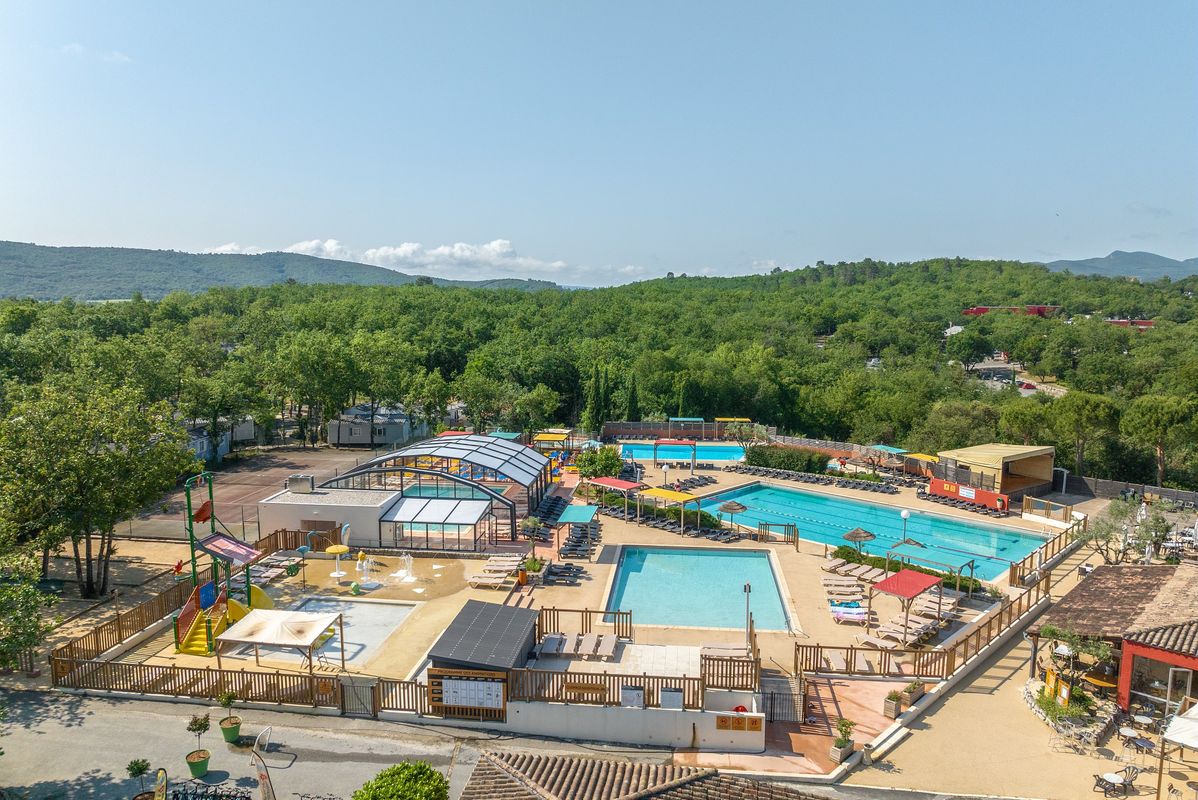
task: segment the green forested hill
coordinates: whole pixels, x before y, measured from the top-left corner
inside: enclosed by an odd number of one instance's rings
[[[106,247],[55,247],[0,241],[0,296],[54,300],[66,297],[82,300],[126,299],[138,292],[149,298],[159,298],[173,291],[199,292],[212,287],[266,286],[291,280],[303,284],[320,283],[399,286],[415,282],[417,277],[381,267],[282,252],[253,255],[225,254],[198,254],[175,251]],[[435,285],[473,286],[483,288],[554,288],[550,282],[515,279],[488,280],[475,282],[432,279]]]
[[[1114,251],[1105,257],[1076,260],[1060,260],[1047,263],[1046,266],[1055,271],[1068,270],[1076,274],[1131,277],[1141,280],[1155,280],[1165,277],[1178,279],[1198,274],[1198,258],[1178,260],[1152,253],[1140,251],[1129,252],[1123,251]]]

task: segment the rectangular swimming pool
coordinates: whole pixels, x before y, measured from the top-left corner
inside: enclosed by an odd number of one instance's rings
[[[696,445],[696,459],[700,462],[740,460],[744,455],[744,449],[738,445]],[[659,461],[691,461],[691,448],[687,446],[664,445],[657,448],[657,457]],[[653,444],[622,444],[621,449],[622,457],[645,461],[651,461],[653,457]]]
[[[835,546],[847,544],[842,537],[849,530],[860,527],[876,535],[877,539],[863,546],[868,553],[881,556],[904,539],[904,521],[901,516],[901,508],[766,484],[756,484],[703,499],[702,510],[718,515],[720,504],[734,499],[749,509],[735,516],[736,523],[756,528],[759,522],[796,524],[800,538]],[[976,578],[992,581],[1006,572],[1011,562],[1020,560],[1043,544],[1044,538],[1012,529],[976,524],[939,514],[911,510],[905,526],[905,537],[926,546],[929,559],[935,559],[937,551],[952,556],[951,561],[959,561],[962,556],[973,557],[976,565]]]
[[[621,549],[620,560],[606,606],[606,610],[632,610],[634,624],[744,629],[745,623],[744,583],[751,583],[750,607],[756,628],[763,630],[788,630],[787,618],[780,590],[767,550],[626,546]]]

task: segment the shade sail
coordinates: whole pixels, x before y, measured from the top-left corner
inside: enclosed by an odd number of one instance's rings
[[[675,439],[657,439],[654,444],[660,446],[678,446],[695,447],[697,443],[693,440]]]
[[[701,423],[705,421],[703,417],[670,417],[669,420],[671,422],[688,422]]]
[[[613,478],[593,478],[588,480],[590,484],[618,491],[626,492],[640,488],[642,484]]]
[[[471,525],[477,523],[489,513],[491,504],[490,500],[439,498],[404,497],[381,517],[381,522],[407,523]]]
[[[974,563],[974,558],[970,556],[937,549],[933,549],[909,544],[899,544],[888,550],[887,555],[891,557],[905,558],[925,564],[932,564],[939,566],[946,567],[958,572]]]
[[[251,564],[263,555],[260,551],[225,534],[217,533],[209,536],[197,542],[197,546],[206,553],[237,568]]]
[[[594,505],[572,505],[567,507],[557,521],[562,524],[567,523],[588,523],[593,520],[599,508]]]
[[[751,418],[735,417],[715,417],[714,421],[718,423],[747,423],[751,422]]]
[[[877,593],[883,593],[907,600],[912,599],[927,591],[941,582],[942,578],[908,569],[904,569],[877,583],[873,587],[873,591]]]
[[[653,488],[642,492],[641,491],[640,496],[658,498],[672,502],[685,503],[690,501],[697,500],[696,496],[689,493],[659,488]]]
[[[492,437],[508,440],[516,440],[522,435],[520,432],[502,431],[494,431],[488,434],[488,435]]]
[[[544,432],[534,435],[534,442],[563,442],[567,440],[568,435],[564,433],[559,433]]]
[[[939,463],[939,457],[932,455],[921,453],[906,453],[905,457],[932,463]]]
[[[871,444],[867,448],[897,455],[903,455],[909,452],[904,449],[882,444]]]
[[[309,648],[319,640],[329,628],[338,622],[340,613],[320,613],[271,609],[252,609],[247,615],[217,637],[218,642],[224,642]]]
[[[1168,741],[1192,749],[1198,749],[1198,706],[1194,706],[1182,714],[1175,716],[1163,734],[1163,738]]]

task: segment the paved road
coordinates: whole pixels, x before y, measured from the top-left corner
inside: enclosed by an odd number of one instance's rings
[[[125,777],[123,766],[136,757],[166,768],[175,782],[187,774],[183,756],[194,747],[194,738],[184,730],[190,715],[205,710],[201,706],[148,701],[82,697],[44,692],[3,692],[0,699],[8,708],[8,717],[0,731],[0,786],[32,800],[59,798],[98,800],[122,800],[136,794],[136,782]],[[570,743],[493,735],[457,729],[246,710],[243,730],[253,736],[267,725],[274,726],[268,761],[278,798],[294,800],[304,793],[325,794],[346,798],[368,778],[386,766],[407,759],[425,759],[450,776],[452,798],[459,796],[483,749],[511,749],[662,762],[670,757],[668,751]],[[203,742],[213,754],[208,782],[248,788],[256,787],[246,748],[224,744],[214,726]],[[859,787],[808,787],[810,793],[836,800],[956,800],[959,796]],[[222,713],[214,707],[214,720]]]

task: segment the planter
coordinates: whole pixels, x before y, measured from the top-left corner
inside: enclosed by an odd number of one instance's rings
[[[190,773],[193,778],[200,778],[207,774],[208,770],[210,756],[210,752],[206,750],[197,750],[187,754],[186,759]]]
[[[909,691],[907,690],[902,690],[903,702],[909,707],[921,698],[926,693],[922,684],[917,688]]]
[[[894,700],[886,699],[884,702],[884,716],[889,719],[896,719],[901,714],[902,704],[902,700]]]
[[[851,741],[843,747],[837,747],[834,743],[830,748],[829,754],[834,763],[841,763],[849,758],[854,751],[855,744]]]
[[[539,570],[535,571],[526,571],[527,580],[530,585],[540,585],[544,583],[544,578],[548,573],[549,561],[545,560]]]
[[[242,722],[240,717],[234,716],[221,720],[220,726],[223,739],[228,743],[236,743],[240,737],[240,729]]]

